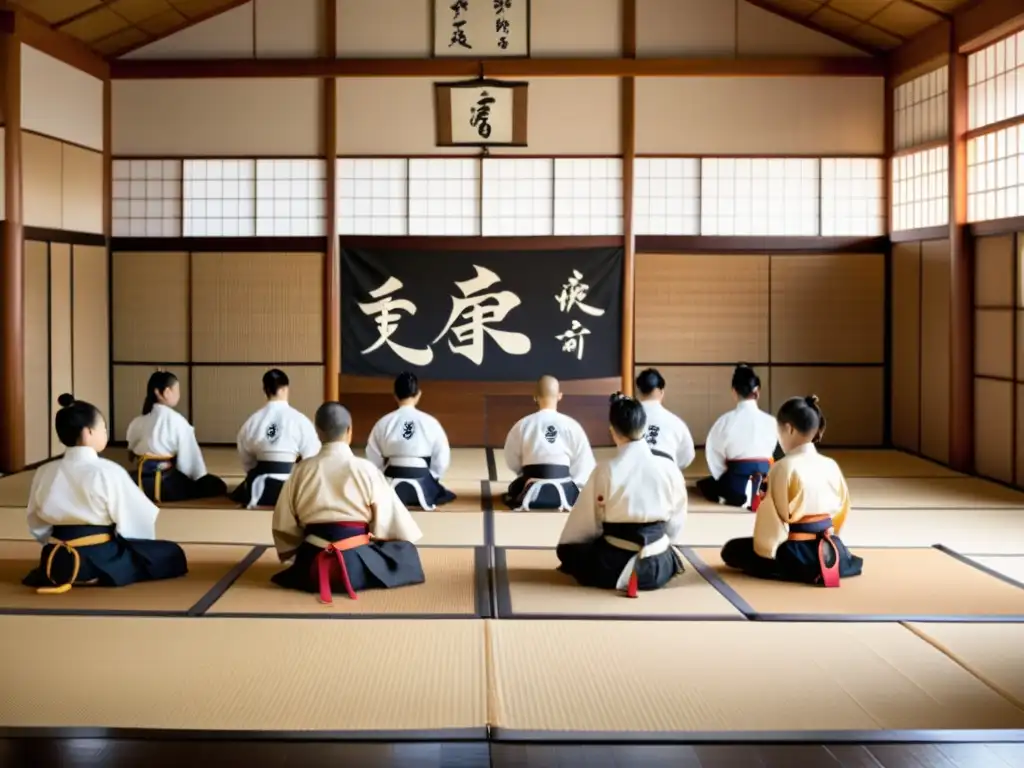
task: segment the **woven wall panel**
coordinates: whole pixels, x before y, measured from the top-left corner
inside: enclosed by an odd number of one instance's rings
[[[189,330],[188,310],[189,296],[189,257],[187,253],[133,253],[119,252],[112,255],[113,283],[112,303],[113,319],[113,358],[119,362],[136,361],[145,362],[163,360],[184,362],[188,360]]]
[[[817,394],[828,424],[823,444],[879,447],[883,444],[884,428],[884,371],[882,367],[787,367],[773,366],[771,370],[772,396],[772,409],[774,413],[790,397]]]
[[[176,410],[188,418],[190,411],[190,394],[188,368],[162,365],[157,367],[145,365],[114,365],[113,370],[113,392],[114,396],[111,433],[113,440],[125,441],[128,426],[133,419],[141,414],[142,406],[147,394],[146,386],[150,376],[157,368],[171,372],[179,379],[180,400]]]
[[[69,145],[62,144],[62,229],[70,231],[102,234],[104,229],[103,214],[103,154]]]
[[[72,335],[72,274],[71,245],[52,243],[50,247],[50,352],[51,382],[50,413],[51,455],[58,455],[64,450],[53,427],[53,418],[59,408],[57,400],[61,393],[69,393],[80,396],[74,389]]]
[[[893,245],[892,260],[892,283],[890,287],[892,307],[892,399],[891,404],[893,445],[911,451],[919,451],[920,402],[921,266],[921,243],[901,243]]]
[[[265,403],[261,380],[263,374],[270,366],[198,366],[193,369],[193,421],[199,441],[206,443],[234,443],[238,432],[245,420]],[[323,381],[324,371],[322,366],[281,366],[290,378],[290,400],[293,406],[311,418],[323,400]]]
[[[879,254],[830,254],[826,255],[771,256],[771,346],[770,359],[771,363],[882,363],[884,359],[884,320],[885,274],[884,257]]]
[[[921,454],[946,464],[949,460],[950,360],[950,247],[948,240],[922,242],[921,385]]]
[[[1014,278],[1014,239],[1012,234],[1003,236],[981,237],[975,241],[975,305],[979,307],[1012,307],[1015,302],[1013,276]]]
[[[110,379],[108,257],[105,247],[75,245],[73,249],[72,263],[73,267],[73,375],[76,397],[92,403],[103,412],[109,411]]]
[[[974,363],[976,375],[1011,379],[1014,375],[1014,333],[1015,309],[980,309],[975,311],[975,326]]]
[[[22,131],[22,176],[23,222],[25,226],[58,229],[62,229],[62,144],[58,141]]]
[[[640,363],[735,363],[741,361],[757,362],[766,360],[768,351],[768,285],[769,265],[767,256],[638,254],[636,270],[635,329],[636,344],[635,359]]]
[[[25,423],[24,446],[26,463],[34,463],[50,457],[50,433],[51,429],[49,383],[49,318],[48,314],[49,294],[49,252],[47,243],[26,241],[24,247],[24,409]]]
[[[243,362],[262,363],[276,360],[305,363],[321,363],[323,359],[323,255],[307,253],[192,253],[192,346],[194,362]]]
[[[980,475],[1004,482],[1014,482],[1013,447],[1015,427],[1012,418],[1013,409],[1014,383],[976,378],[975,383],[974,425],[976,438],[974,444],[975,471]]]

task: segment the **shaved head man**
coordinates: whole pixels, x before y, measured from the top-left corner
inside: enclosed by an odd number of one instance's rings
[[[562,396],[557,378],[545,374],[536,383],[534,398],[539,410],[518,421],[510,431],[505,442],[504,453],[507,465],[517,475],[505,497],[506,505],[515,510],[544,509],[569,510],[596,464],[587,436],[579,423],[569,416],[559,413],[557,408]]]

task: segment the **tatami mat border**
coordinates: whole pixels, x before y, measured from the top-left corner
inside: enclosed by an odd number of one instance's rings
[[[740,743],[755,744],[825,744],[976,743],[1024,743],[1024,730],[877,730],[855,731],[798,731],[642,732],[531,731],[491,727],[491,741],[498,743],[638,744],[720,744],[727,745]]]
[[[493,482],[498,480],[496,460],[495,452],[493,447],[486,447],[485,452],[488,474],[488,479]]]
[[[0,728],[0,739],[64,739],[166,741],[314,741],[387,742],[407,743],[412,742],[485,742],[489,740],[489,727],[480,727],[424,730],[378,730],[296,731],[194,730],[76,727],[46,727]]]
[[[956,559],[962,563],[972,567],[1013,586],[1024,589],[1024,583],[974,560],[970,557],[942,544],[935,544],[934,548]]]

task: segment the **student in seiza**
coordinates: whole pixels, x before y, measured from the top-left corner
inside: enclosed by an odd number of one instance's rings
[[[226,485],[222,479],[208,473],[192,426],[185,417],[173,409],[181,399],[178,378],[168,371],[157,371],[151,375],[147,384],[147,393],[141,415],[132,420],[127,431],[128,448],[135,464],[133,475],[148,497],[159,503],[216,497],[226,494]]]
[[[705,441],[705,457],[711,476],[697,481],[697,488],[708,501],[732,506],[756,509],[760,498],[759,492],[774,460],[782,456],[778,441],[778,433],[775,418],[759,409],[760,379],[751,367],[741,364],[735,368],[732,379],[732,392],[737,402],[736,408],[720,416],[711,429]]]
[[[618,393],[613,396],[609,413],[610,433],[618,449],[615,458],[599,462],[572,509],[562,533],[557,549],[562,571],[576,578],[581,585],[609,589],[626,590],[628,596],[636,598],[637,590],[658,589],[683,570],[682,558],[674,547],[680,544],[687,511],[687,495],[682,475],[673,464],[653,454],[644,441],[646,419],[645,410],[640,402]]]
[[[779,438],[786,455],[771,468],[767,495],[757,510],[753,537],[731,540],[723,547],[721,555],[725,564],[755,577],[838,587],[841,579],[861,575],[863,559],[852,555],[838,536],[850,509],[849,491],[843,474],[835,461],[818,453],[816,446],[824,433],[825,421],[816,396],[790,398],[777,414]]]
[[[663,406],[666,382],[657,369],[647,368],[638,375],[635,383],[639,394],[638,398],[645,412],[647,423],[645,439],[654,455],[670,460],[678,466],[680,470],[685,470],[695,458],[695,447],[691,432],[683,420]]]
[[[589,441],[581,425],[574,419],[557,411],[558,403],[562,397],[557,379],[544,375],[538,380],[534,398],[539,410],[518,421],[509,432],[504,447],[505,464],[518,476],[510,485],[503,501],[515,510],[548,509],[569,510],[575,502],[582,487],[594,469],[595,461]]]
[[[121,466],[97,455],[106,448],[108,437],[105,419],[95,406],[62,393],[58,401],[61,407],[55,418],[55,431],[66,449],[61,459],[45,464],[35,472],[29,496],[27,522],[32,536],[43,544],[39,565],[22,582],[44,594],[60,594],[78,585],[109,587],[123,586],[137,582],[175,578],[188,573],[186,557],[181,547],[172,542],[155,540],[155,524],[159,510],[132,481]]]
[[[417,408],[422,394],[416,374],[404,371],[395,378],[394,393],[398,408],[380,419],[372,429],[366,447],[366,457],[388,477],[398,496],[406,506],[417,506],[427,511],[455,500],[456,495],[441,485],[440,480],[449,468],[451,457],[449,442],[445,431],[437,419]]]
[[[275,368],[263,374],[262,386],[268,402],[245,421],[237,436],[237,447],[246,478],[231,495],[233,500],[249,508],[274,506],[282,487],[297,461],[310,458],[320,451],[321,445],[312,422],[304,414],[289,405],[289,379],[283,371]]]

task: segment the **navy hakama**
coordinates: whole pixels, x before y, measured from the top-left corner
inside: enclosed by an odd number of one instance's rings
[[[244,481],[231,493],[230,498],[237,503],[247,508],[267,507],[271,508],[275,506],[281,491],[296,462],[263,461],[259,460],[253,469],[248,472]]]
[[[429,459],[423,459],[423,466],[400,466],[385,460],[384,473],[398,497],[406,507],[416,507],[429,511],[438,506],[450,503],[457,498],[456,494],[445,488],[429,470]],[[407,464],[410,459],[402,459]]]
[[[569,511],[579,498],[579,489],[573,480],[568,466],[537,464],[522,467],[522,474],[511,483],[503,499],[507,506],[515,511],[546,510],[554,510]]]
[[[556,552],[561,564],[559,570],[574,577],[581,585],[605,589],[625,589],[633,595],[636,590],[647,591],[661,588],[684,569],[681,559],[670,545],[664,522],[638,524],[630,523],[604,523],[602,537],[589,542],[558,545]]]
[[[225,495],[227,491],[226,483],[219,477],[208,474],[195,480],[178,471],[173,458],[139,457],[135,470],[129,470],[134,475],[138,485],[150,500],[156,503],[185,501],[190,500],[212,498]]]
[[[726,471],[718,478],[707,477],[698,481],[695,486],[708,501],[736,507],[746,507],[752,504],[763,488],[772,465],[772,460],[767,458],[728,460]]]

